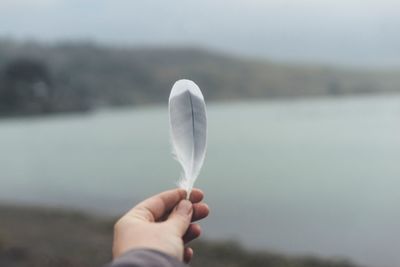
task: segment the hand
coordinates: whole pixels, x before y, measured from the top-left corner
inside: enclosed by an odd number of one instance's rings
[[[184,261],[188,263],[193,256],[193,249],[183,246],[201,235],[201,227],[193,222],[204,218],[209,214],[209,209],[207,205],[199,202],[203,199],[203,192],[194,188],[190,196],[190,201],[186,200],[186,192],[181,189],[173,189],[159,194],[147,199],[140,203],[118,220],[114,228],[113,258],[115,258],[132,249],[141,248],[146,248],[160,251]]]

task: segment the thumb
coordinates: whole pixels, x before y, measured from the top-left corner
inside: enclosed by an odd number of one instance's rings
[[[176,233],[182,237],[185,233],[189,226],[190,225],[193,211],[193,207],[191,202],[187,200],[182,200],[173,211],[166,222],[171,228],[173,228]]]

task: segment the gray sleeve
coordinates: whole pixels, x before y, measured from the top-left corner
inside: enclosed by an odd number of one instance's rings
[[[135,250],[132,250],[115,259],[115,260],[105,267],[183,267],[188,266],[181,262],[177,259],[173,257],[158,251],[149,249],[139,249]]]

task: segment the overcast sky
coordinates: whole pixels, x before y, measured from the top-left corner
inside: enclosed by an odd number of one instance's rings
[[[400,1],[396,0],[209,0],[20,0],[0,0],[0,37],[7,37],[51,41],[80,39],[97,41],[103,43],[120,45],[191,45],[216,49],[226,52],[287,61],[324,62],[328,63],[373,66],[400,66]]]

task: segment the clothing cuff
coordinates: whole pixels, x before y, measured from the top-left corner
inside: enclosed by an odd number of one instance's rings
[[[117,258],[111,263],[106,267],[182,267],[187,266],[176,258],[159,251],[150,249],[135,249],[127,252]]]

